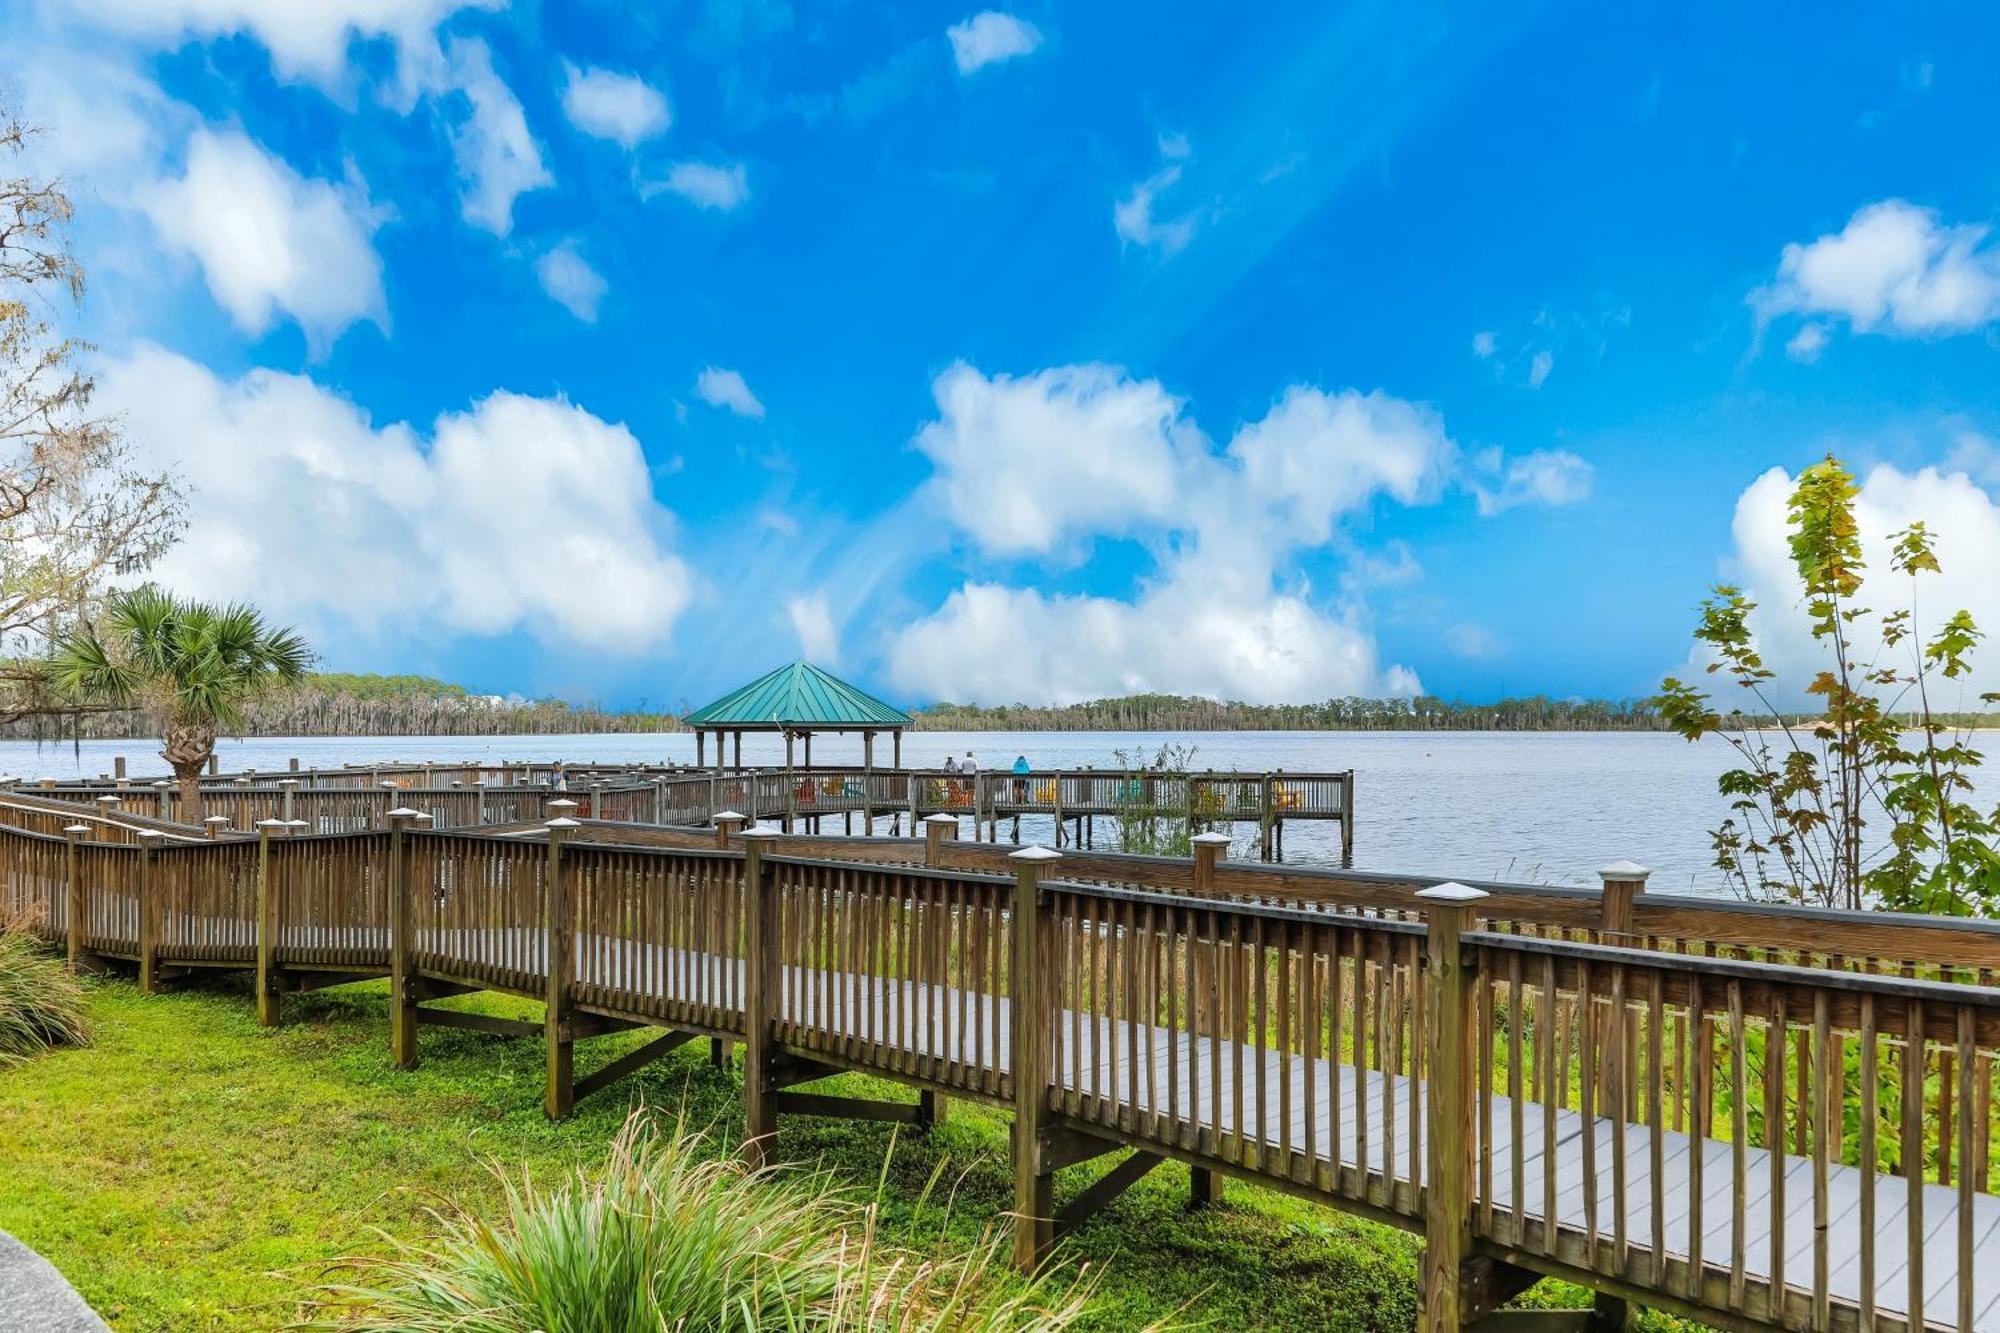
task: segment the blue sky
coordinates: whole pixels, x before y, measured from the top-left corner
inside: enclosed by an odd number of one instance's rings
[[[1871,533],[1918,515],[1949,528],[1946,594],[2000,615],[1993,376],[2000,265],[1986,232],[2000,198],[2000,152],[1991,136],[1997,25],[1969,10],[1728,13],[1719,7],[1323,5],[1007,7],[693,2],[652,7],[330,0],[293,14],[247,0],[9,0],[0,10],[0,74],[19,113],[45,127],[36,162],[71,180],[92,290],[76,321],[141,460],[177,469],[191,488],[191,537],[157,572],[192,593],[252,598],[307,628],[331,669],[435,672],[484,690],[679,706],[801,653],[903,699],[1068,700],[1146,688],[1279,700],[1354,693],[1641,695],[1685,659],[1691,604],[1720,576],[1783,604],[1782,475],[1834,447],[1867,471]],[[1774,656],[1806,652],[1771,623]]]

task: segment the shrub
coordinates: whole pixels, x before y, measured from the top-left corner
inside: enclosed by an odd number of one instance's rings
[[[302,1328],[410,1333],[658,1333],[662,1330],[930,1332],[944,1329],[1025,1333],[1067,1327],[1087,1300],[1087,1287],[1052,1300],[1042,1282],[998,1287],[980,1274],[1000,1261],[998,1241],[991,1239],[956,1258],[917,1256],[879,1244],[875,1209],[841,1197],[825,1174],[751,1170],[679,1123],[663,1135],[643,1110],[626,1122],[602,1167],[549,1189],[507,1180],[502,1216],[490,1219],[456,1206],[437,1210],[442,1237],[432,1246],[402,1246],[394,1257],[343,1260],[346,1279],[314,1292]]]
[[[17,922],[0,921],[0,1066],[18,1062],[55,1045],[83,1045],[89,1040],[82,990],[74,976]]]

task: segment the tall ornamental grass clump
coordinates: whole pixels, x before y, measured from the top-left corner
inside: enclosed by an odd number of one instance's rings
[[[1042,1283],[997,1286],[982,1275],[1004,1267],[996,1239],[952,1256],[922,1257],[882,1243],[874,1208],[842,1198],[824,1174],[752,1170],[679,1123],[662,1132],[643,1110],[626,1122],[602,1166],[548,1189],[507,1180],[503,1206],[491,1217],[457,1206],[436,1210],[443,1234],[432,1245],[404,1246],[392,1257],[343,1260],[344,1278],[313,1293],[302,1329],[420,1333],[656,1333],[671,1329],[745,1333],[926,1333],[936,1329],[1028,1333],[1068,1327],[1087,1298],[1087,1288],[1053,1298]]]
[[[49,955],[40,943],[28,933],[23,922],[0,920],[0,1066],[16,1063],[53,1046],[87,1044],[89,1034],[82,988],[61,961]]]

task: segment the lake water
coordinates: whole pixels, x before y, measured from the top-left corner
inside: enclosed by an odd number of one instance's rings
[[[1708,832],[1726,813],[1714,781],[1732,753],[1718,740],[1694,745],[1660,733],[1256,732],[1176,733],[924,733],[904,737],[904,762],[928,767],[971,750],[982,768],[1005,768],[1020,754],[1038,768],[1116,767],[1116,752],[1152,751],[1166,742],[1193,747],[1195,767],[1356,771],[1355,863],[1358,868],[1567,884],[1596,884],[1595,867],[1625,857],[1654,868],[1653,889],[1680,892],[1719,892],[1708,851]],[[279,738],[219,742],[223,769],[282,770],[294,756],[307,767],[395,760],[567,760],[577,762],[693,762],[692,734],[450,738]],[[0,771],[29,778],[92,776],[111,771],[113,756],[125,755],[133,777],[167,773],[154,741],[95,741],[81,745],[0,741]],[[1318,861],[1338,856],[1334,826],[1298,823],[1286,829],[1287,860]],[[860,763],[860,739],[827,736],[814,742],[816,763]],[[745,737],[746,762],[782,764],[782,743],[774,737]],[[1048,820],[1024,822],[1023,840],[1048,841]],[[888,763],[887,743],[878,747],[877,762]]]

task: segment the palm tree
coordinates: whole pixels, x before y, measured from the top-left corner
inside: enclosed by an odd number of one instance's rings
[[[313,654],[293,629],[269,626],[256,609],[240,604],[221,606],[181,599],[149,585],[117,595],[104,612],[105,638],[93,626],[57,644],[50,672],[57,689],[73,700],[147,709],[164,720],[163,756],[178,779],[183,820],[198,821],[202,813],[198,777],[213,752],[217,732],[239,725],[247,699],[274,684],[293,684],[303,679]]]

